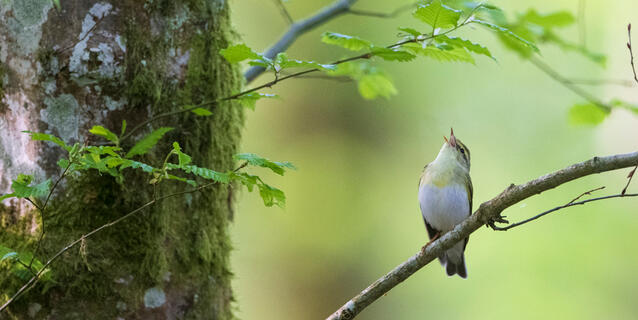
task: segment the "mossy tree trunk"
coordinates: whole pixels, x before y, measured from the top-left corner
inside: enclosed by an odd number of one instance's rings
[[[61,149],[49,144],[30,141],[24,130],[55,134],[67,142],[96,143],[101,141],[87,132],[93,125],[101,125],[119,133],[123,119],[130,128],[155,114],[228,95],[241,85],[241,75],[218,55],[218,50],[225,47],[233,36],[230,28],[228,3],[224,0],[107,0],[101,1],[63,0],[59,11],[51,0],[8,0],[0,5],[0,193],[8,193],[13,179],[20,173],[33,174],[38,181],[59,176],[61,170],[55,163],[63,154]],[[77,319],[232,319],[229,261],[230,242],[227,233],[232,201],[231,188],[219,185],[200,192],[165,200],[126,221],[87,240],[81,249],[75,248],[64,254],[52,267],[54,283],[40,284],[23,296],[0,318]],[[107,176],[93,173],[70,177],[63,182],[43,220],[34,208],[23,200],[4,201],[0,206],[0,245],[32,252],[43,224],[46,232],[37,258],[45,261],[66,244],[91,230],[119,217],[149,200],[152,193],[147,174],[130,172],[122,185]],[[216,105],[213,116],[203,117],[187,114],[152,123],[134,138],[139,138],[154,128],[169,126],[174,128],[144,161],[159,166],[172,141],[178,141],[197,165],[223,171],[233,168],[243,119],[240,107],[231,103]],[[24,281],[8,273],[0,266],[0,302],[4,302]],[[163,194],[188,189],[186,185],[166,182],[158,191]],[[130,148],[134,140],[123,145]]]

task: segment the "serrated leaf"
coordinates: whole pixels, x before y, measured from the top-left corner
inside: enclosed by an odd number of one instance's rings
[[[233,157],[238,160],[242,160],[247,162],[251,165],[256,166],[267,168],[280,175],[284,174],[286,168],[291,169],[295,169],[295,167],[292,163],[288,162],[275,162],[259,156],[253,153],[241,153],[243,154],[238,154]]]
[[[473,64],[476,62],[469,52],[462,47],[455,47],[447,45],[439,46],[435,46],[431,45],[424,48],[419,45],[414,45],[410,46],[405,46],[416,54],[431,58],[439,61],[446,62],[465,62]]]
[[[284,192],[276,188],[262,182],[258,184],[260,195],[263,201],[265,206],[270,207],[276,205],[282,208],[285,207],[285,200],[286,200]]]
[[[152,132],[146,136],[134,145],[125,156],[126,158],[130,158],[137,155],[142,155],[147,153],[150,149],[154,147],[157,143],[165,134],[174,129],[170,127],[162,127]]]
[[[416,56],[411,53],[399,49],[395,49],[375,47],[372,51],[372,54],[381,58],[388,61],[399,61],[404,62],[413,60]]]
[[[230,177],[228,173],[224,173],[209,169],[205,168],[198,167],[194,165],[186,165],[180,166],[176,164],[171,163],[167,163],[165,167],[169,170],[181,170],[186,173],[190,173],[206,179],[216,181],[222,183],[226,183],[230,182]]]
[[[104,127],[99,125],[97,126],[93,126],[89,131],[90,133],[103,137],[112,142],[116,144],[118,144],[119,140],[117,136],[112,132]]]
[[[474,19],[471,23],[476,23],[484,26],[510,39],[518,41],[521,44],[531,49],[536,52],[540,51],[536,45],[530,41],[527,40],[518,35],[506,28],[483,20],[478,19]]]
[[[250,110],[254,110],[255,108],[256,101],[263,98],[277,98],[278,96],[274,94],[270,94],[255,92],[250,92],[252,93],[245,94],[237,98],[237,99],[243,106],[252,109]]]
[[[444,6],[440,0],[436,0],[424,5],[420,4],[414,12],[412,16],[430,25],[433,29],[440,28],[448,28],[455,27],[461,15],[461,11],[453,9],[445,5]]]
[[[255,52],[250,48],[244,44],[237,44],[220,50],[220,54],[228,61],[231,63],[235,63],[243,61],[248,59],[255,60],[264,59],[263,56]]]
[[[349,50],[353,51],[368,50],[373,47],[372,43],[368,41],[355,36],[351,36],[337,33],[327,32],[322,35],[322,42],[327,44],[336,45]]]
[[[140,169],[145,172],[149,173],[153,172],[155,168],[151,166],[144,163],[132,160],[126,159],[122,159],[124,160],[120,166],[119,169],[120,171],[127,168]]]
[[[199,107],[191,110],[189,110],[193,113],[199,116],[210,116],[214,114],[209,110],[204,108]]]
[[[401,31],[402,31],[413,36],[413,37],[417,37],[423,34],[415,29],[407,27],[401,27],[397,29]]]
[[[282,53],[278,53],[274,61],[274,66],[275,64],[276,71],[280,71],[284,69],[291,68],[307,68],[323,70],[323,71],[334,70],[337,66],[330,64],[320,64],[313,61],[305,61],[293,59],[288,58],[287,54],[284,52],[280,52]]]
[[[571,124],[580,125],[596,125],[601,123],[606,117],[609,113],[601,108],[591,103],[585,104],[579,104],[575,105],[570,108],[568,117]]]
[[[484,55],[496,61],[496,59],[492,55],[490,51],[485,47],[477,43],[472,42],[472,41],[457,37],[449,37],[444,35],[440,35],[435,38],[437,42],[442,42],[446,43],[455,47],[462,47],[473,53]]]
[[[49,134],[33,132],[29,131],[21,131],[28,134],[29,134],[32,140],[37,141],[49,141],[54,143],[68,151],[72,148],[65,144],[60,138]]]

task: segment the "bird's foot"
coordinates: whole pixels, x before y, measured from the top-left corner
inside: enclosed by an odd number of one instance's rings
[[[499,214],[497,217],[490,218],[486,225],[494,230],[498,230],[501,228],[495,225],[498,223],[509,224],[509,221],[505,219],[507,217]]]
[[[441,234],[439,231],[428,243],[426,243],[421,249],[421,253],[423,254],[428,246],[433,242],[439,238]]]

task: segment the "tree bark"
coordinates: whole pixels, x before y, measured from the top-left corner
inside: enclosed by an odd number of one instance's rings
[[[34,174],[36,182],[59,176],[62,170],[55,162],[66,154],[57,146],[31,141],[23,130],[51,133],[70,143],[102,143],[88,132],[93,125],[101,125],[119,134],[123,119],[130,129],[155,114],[230,95],[241,87],[241,74],[217,53],[235,36],[230,28],[228,3],[224,0],[87,1],[73,0],[60,1],[62,9],[57,11],[52,0],[15,0],[3,2],[0,10],[0,194],[9,193],[12,179],[19,173]],[[86,241],[80,250],[70,250],[52,266],[53,282],[40,283],[19,299],[2,318],[75,319],[230,319],[232,296],[230,283],[228,226],[232,211],[232,188],[219,185],[196,193],[165,200],[129,220]],[[139,206],[150,199],[153,191],[147,174],[130,170],[123,185],[108,176],[88,172],[66,178],[43,217],[25,200],[5,200],[0,206],[0,245],[33,253],[40,232],[46,231],[37,257],[44,261],[69,242]],[[212,117],[202,117],[186,114],[154,122],[123,145],[125,149],[154,128],[169,126],[174,128],[150,154],[144,156],[144,162],[160,166],[172,141],[177,141],[199,166],[225,171],[235,166],[232,156],[237,150],[243,118],[241,108],[232,101],[216,105]],[[5,301],[25,282],[6,271],[6,266],[0,265],[0,303]],[[167,182],[157,190],[163,194],[188,188],[183,184]]]

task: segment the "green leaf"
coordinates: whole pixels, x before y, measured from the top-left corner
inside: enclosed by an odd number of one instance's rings
[[[455,27],[462,13],[460,10],[456,10],[442,4],[441,0],[435,0],[425,5],[419,4],[413,15],[414,17],[430,25],[433,29],[442,28],[448,28]]]
[[[614,107],[618,107],[626,109],[634,113],[634,114],[638,115],[638,105],[630,103],[627,102],[619,99],[614,99],[609,103]]]
[[[127,124],[126,120],[122,120],[121,132],[121,136],[123,136],[126,130]]]
[[[581,125],[596,125],[602,123],[605,118],[609,113],[608,111],[604,110],[598,106],[590,103],[585,104],[578,104],[571,107],[568,115],[570,124]]]
[[[480,54],[488,57],[496,61],[496,60],[491,53],[487,48],[477,43],[472,42],[472,41],[457,37],[449,37],[444,35],[440,35],[435,38],[437,42],[443,42],[455,47],[462,47],[473,53]]]
[[[270,207],[276,205],[282,208],[285,207],[285,196],[284,192],[276,188],[262,182],[258,184],[259,192],[260,190],[260,195],[263,201],[265,206]]]
[[[57,11],[59,12],[61,11],[61,7],[60,0],[52,0],[53,3]]]
[[[398,30],[402,31],[414,37],[415,38],[423,34],[415,29],[407,27],[400,27],[402,28],[398,28]]]
[[[372,43],[368,41],[355,36],[351,36],[337,33],[327,32],[322,35],[322,42],[327,44],[336,45],[352,51],[368,50],[373,47]]]
[[[9,193],[11,194],[7,194],[0,196],[0,201],[10,198],[15,197],[15,194],[13,193]]]
[[[0,258],[0,262],[6,260],[14,260],[18,258],[18,253],[16,252],[9,252],[5,254]]]
[[[153,172],[155,168],[151,166],[144,163],[132,160],[126,159],[122,159],[124,160],[120,166],[119,169],[120,171],[127,168],[140,169],[145,172],[149,173]]]
[[[360,93],[363,98],[368,99],[373,99],[379,96],[383,97],[387,99],[392,95],[397,94],[397,91],[392,81],[386,74],[381,72],[370,74],[365,75],[358,80],[358,88]]]
[[[492,30],[497,32],[501,35],[513,40],[517,41],[521,44],[531,49],[536,52],[540,52],[537,46],[533,43],[525,39],[506,28],[483,20],[478,19],[474,19],[471,23],[476,23],[484,26]]]
[[[376,47],[372,51],[373,55],[381,58],[388,61],[399,61],[403,62],[413,60],[416,56],[411,53],[399,49],[395,49]]]
[[[51,186],[51,180],[47,180],[39,184],[31,185],[33,177],[32,175],[19,174],[16,180],[12,181],[11,187],[15,196],[21,198],[35,197],[39,197],[47,195]]]
[[[209,110],[204,108],[199,107],[191,110],[189,110],[193,113],[199,116],[209,116],[214,114]]]
[[[222,183],[230,183],[230,177],[228,173],[224,173],[215,171],[210,169],[198,167],[194,165],[185,165],[181,166],[176,164],[171,163],[167,163],[165,167],[169,170],[181,170],[187,173],[190,173],[200,177]]]
[[[47,141],[52,142],[58,145],[68,151],[72,148],[71,147],[67,145],[59,138],[55,136],[49,134],[33,132],[29,131],[21,131],[29,134],[32,140],[37,141]]]
[[[562,27],[569,26],[575,22],[575,18],[570,12],[566,11],[560,11],[544,15],[539,14],[536,10],[531,9],[519,19],[521,20],[532,23],[545,28]]]
[[[304,61],[293,59],[289,59],[285,52],[280,52],[282,53],[278,53],[274,61],[275,66],[277,71],[279,71],[288,68],[309,68],[323,70],[323,71],[332,70],[336,69],[336,66],[331,64],[320,64],[313,61]]]
[[[93,126],[89,131],[90,133],[103,137],[112,142],[118,145],[119,141],[118,137],[114,133],[107,129],[102,126]]]
[[[252,93],[245,94],[237,98],[237,99],[243,106],[252,109],[250,110],[254,110],[255,108],[256,101],[263,98],[277,98],[278,96],[274,94],[270,94],[255,92],[250,92]]]
[[[150,149],[154,147],[157,143],[163,136],[165,134],[174,129],[169,127],[162,127],[157,129],[146,136],[134,145],[125,156],[126,158],[130,158],[136,155],[142,155],[147,153]]]
[[[292,163],[288,162],[274,162],[267,159],[259,156],[253,153],[241,153],[243,154],[238,154],[233,157],[238,160],[242,160],[247,162],[251,165],[256,166],[267,168],[280,175],[284,174],[286,168],[291,169],[296,169]]]
[[[186,154],[181,151],[181,147],[179,146],[178,142],[174,142],[173,145],[173,152],[178,155],[178,164],[181,168],[183,166],[191,163],[192,159],[189,155]]]
[[[254,51],[244,44],[237,44],[220,50],[220,54],[228,61],[231,63],[236,63],[247,59],[254,60],[264,59],[264,57]]]
[[[475,61],[471,54],[463,47],[456,47],[445,45],[429,45],[424,48],[418,44],[413,44],[405,47],[407,48],[416,54],[431,58],[439,61],[446,62],[465,62],[473,64],[475,63]]]
[[[366,61],[361,62],[351,62],[340,64],[336,71],[328,73],[331,75],[346,75],[358,81],[358,88],[361,96],[367,99],[373,99],[379,96],[387,98],[397,93],[397,91],[391,79],[387,75],[386,73],[376,67],[372,66]]]

